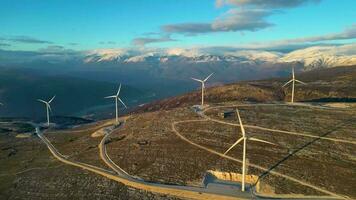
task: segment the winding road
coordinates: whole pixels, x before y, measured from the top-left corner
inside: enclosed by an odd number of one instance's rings
[[[282,177],[300,184],[307,186],[331,196],[314,196],[292,195],[282,195],[264,196],[260,194],[253,193],[241,192],[238,189],[231,186],[205,187],[197,187],[174,185],[169,185],[144,181],[144,180],[130,175],[111,160],[106,149],[106,142],[110,136],[110,133],[105,135],[98,146],[101,159],[114,171],[111,171],[91,165],[85,163],[69,160],[67,156],[62,155],[41,132],[39,126],[36,124],[36,131],[37,135],[47,146],[49,150],[55,158],[64,163],[70,165],[84,169],[103,176],[110,179],[124,184],[130,187],[145,190],[151,192],[191,199],[204,199],[211,200],[219,199],[223,200],[238,199],[293,199],[297,200],[318,199],[347,199],[347,197],[342,196],[297,179],[280,173],[275,171],[270,171],[271,174]],[[196,147],[204,150],[208,152],[233,161],[241,163],[241,160],[228,156],[214,150],[195,143],[186,138],[177,131],[176,125],[182,123],[204,121],[214,121],[220,123],[236,126],[239,125],[212,119],[204,114],[207,110],[218,107],[212,107],[199,114],[205,119],[195,120],[187,120],[175,122],[172,123],[172,130],[179,138]],[[269,169],[251,163],[250,166],[265,171]],[[263,130],[267,130],[267,128],[251,126],[246,125],[246,127],[255,128]],[[289,132],[285,134],[295,134],[303,136],[306,134],[304,134]],[[270,129],[277,132],[282,132],[279,130]],[[224,107],[232,107],[231,105]],[[308,136],[315,137],[315,136],[308,135]],[[341,142],[339,141],[333,140],[336,142]],[[124,122],[120,125],[122,126]]]

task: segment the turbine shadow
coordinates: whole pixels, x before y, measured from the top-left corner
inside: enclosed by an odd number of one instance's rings
[[[279,161],[271,167],[266,171],[260,175],[256,182],[251,186],[254,187],[255,187],[258,182],[263,178],[269,174],[272,170],[276,168],[291,157],[307,147],[311,145],[317,141],[321,139],[321,137],[324,137],[332,133],[338,129],[350,123],[350,122],[354,122],[354,120],[356,119],[352,118],[348,120],[340,123],[331,127],[334,127],[330,130],[319,136],[319,138],[316,138],[306,143],[300,147],[291,152],[291,153]]]

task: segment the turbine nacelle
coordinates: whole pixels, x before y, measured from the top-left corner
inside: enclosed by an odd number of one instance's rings
[[[41,99],[37,99],[38,101],[43,103],[47,106],[45,107],[49,107],[48,108],[52,113],[52,110],[50,104],[54,99],[55,99],[56,95],[52,97],[49,101],[45,101]]]
[[[190,79],[194,80],[198,82],[201,82],[203,85],[213,74],[212,72],[211,74],[204,79],[204,80],[193,78]]]

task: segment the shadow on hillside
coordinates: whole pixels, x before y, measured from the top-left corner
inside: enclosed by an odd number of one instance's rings
[[[343,98],[324,98],[314,99],[302,101],[303,102],[314,102],[331,103],[338,103],[336,102],[345,103],[356,103],[356,98],[349,98],[345,97]]]
[[[319,138],[316,138],[308,142],[291,152],[285,157],[279,161],[271,167],[268,170],[261,174],[256,182],[253,186],[254,187],[261,179],[269,174],[272,170],[276,168],[291,157],[299,152],[304,149],[313,144],[317,141],[321,139],[321,137],[324,137],[332,133],[342,127],[350,123],[353,123],[355,119],[356,118],[352,118],[344,122],[342,122],[336,125],[333,125],[331,129],[330,127],[330,130],[319,136]]]

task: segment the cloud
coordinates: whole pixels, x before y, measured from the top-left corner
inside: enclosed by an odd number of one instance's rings
[[[137,46],[144,46],[151,43],[155,43],[166,42],[176,41],[177,40],[173,39],[168,35],[164,36],[162,36],[157,38],[145,37],[141,37],[133,39],[131,43]]]
[[[241,31],[257,31],[274,25],[266,21],[265,18],[275,12],[259,9],[246,10],[236,9],[231,9],[227,11],[227,12],[210,23],[190,23],[176,24],[166,25],[162,27],[162,31],[169,33],[179,33],[187,35],[194,35],[202,33],[218,32]]]
[[[255,48],[253,49],[262,48],[290,48],[294,49],[299,48],[316,45],[314,43],[321,42],[339,40],[345,40],[356,39],[356,24],[353,24],[353,25],[340,32],[336,33],[332,33],[323,35],[307,37],[305,37],[290,39],[280,40],[268,42],[255,43],[251,43],[242,47],[246,48]]]
[[[188,23],[168,24],[161,27],[162,31],[170,34],[175,33],[182,34],[189,36],[200,34],[218,32],[256,31],[268,28],[274,25],[273,23],[267,21],[267,17],[271,15],[281,13],[279,9],[293,8],[311,2],[318,2],[322,0],[216,0],[215,3],[217,7],[228,5],[229,9],[223,14],[210,22],[200,23]]]
[[[41,44],[52,44],[52,42],[44,40],[37,39],[32,37],[26,36],[13,36],[11,37],[2,39],[4,40],[14,42],[24,43]]]
[[[352,39],[356,38],[356,24],[353,24],[352,26],[339,33],[336,33],[319,36],[307,37],[289,40],[285,40],[284,42],[296,43],[305,42],[315,42],[322,41],[335,40],[339,40]]]
[[[53,53],[61,52],[65,50],[66,49],[62,46],[58,45],[51,45],[49,46],[45,47],[47,48],[43,48],[39,49],[40,52]]]
[[[175,24],[165,25],[160,28],[165,32],[170,33],[178,33],[191,34],[204,33],[211,32],[213,31],[210,23],[183,23],[181,24]]]
[[[273,25],[273,24],[270,23],[265,21],[265,17],[266,17],[272,14],[274,12],[263,10],[249,10],[231,9],[224,15],[215,20],[212,24],[212,29],[216,31],[255,31],[266,28]]]
[[[74,46],[79,45],[79,43],[68,43],[69,45]]]
[[[221,7],[225,5],[237,6],[242,7],[242,6],[247,7],[267,8],[275,8],[273,9],[280,8],[291,8],[299,6],[303,4],[310,3],[310,2],[314,3],[318,3],[322,0],[216,0],[215,4],[216,4],[217,7]]]
[[[0,41],[0,47],[5,47],[12,46],[10,44],[6,43],[1,43]]]
[[[113,45],[117,43],[113,41],[100,41],[99,44],[103,45],[107,44],[108,45]]]

